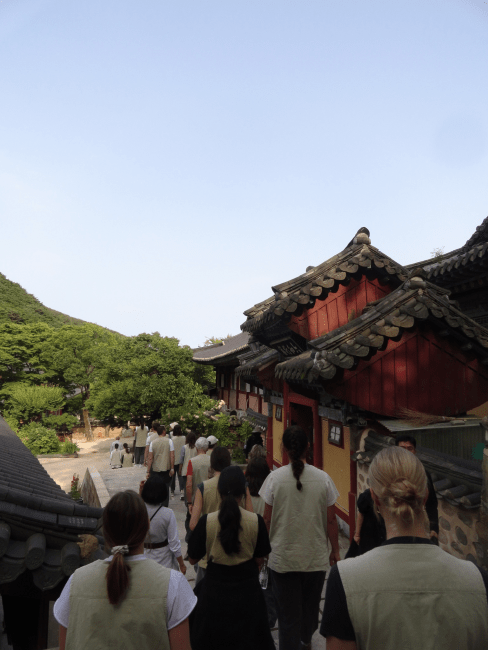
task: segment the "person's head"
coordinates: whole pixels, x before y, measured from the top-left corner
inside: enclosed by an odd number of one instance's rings
[[[265,458],[261,456],[251,459],[248,464],[246,470],[246,479],[251,496],[258,496],[259,491],[266,478],[269,474],[270,470]]]
[[[194,431],[191,431],[187,433],[186,437],[185,444],[188,444],[189,448],[191,449],[195,448],[196,439],[196,435]]]
[[[118,436],[120,435],[116,436],[115,440],[120,440],[120,436]]]
[[[164,425],[158,425],[157,430],[157,432],[159,436],[163,436],[166,435],[166,429]]]
[[[155,420],[151,423],[152,430],[157,431],[157,427],[159,426],[159,421]]]
[[[210,457],[210,465],[213,470],[217,472],[222,472],[222,470],[231,465],[231,458],[230,453],[227,448],[223,447],[217,447],[212,450]]]
[[[395,438],[395,445],[401,447],[414,454],[416,454],[416,440],[413,436],[407,435],[401,435]]]
[[[181,426],[178,424],[176,424],[173,429],[173,436],[180,436],[184,435],[182,431]]]
[[[139,419],[139,424],[141,428],[144,428],[145,426],[145,419],[142,415]]]
[[[426,472],[422,464],[415,455],[400,447],[391,446],[382,450],[374,457],[369,470],[369,478],[371,493],[376,505],[379,503],[381,513],[385,519],[389,516],[392,521],[403,527],[411,527],[417,524],[427,524],[427,517],[424,506],[428,491]]]
[[[116,605],[124,598],[129,584],[129,577],[128,568],[124,560],[124,554],[133,553],[143,544],[149,529],[149,520],[146,507],[140,496],[131,490],[116,493],[106,505],[103,512],[103,533],[106,545],[113,555],[107,571],[107,591],[109,602]]]
[[[293,474],[297,481],[296,485],[298,490],[302,490],[302,485],[300,478],[304,468],[304,460],[309,443],[305,432],[301,427],[294,425],[285,430],[282,440],[282,444],[288,455],[292,465]]]
[[[117,443],[115,443],[114,448],[116,450],[118,450],[119,446],[119,444]]]
[[[263,445],[258,443],[253,446],[249,454],[248,459],[250,461],[254,459],[261,458],[266,458],[267,454],[267,452]]]
[[[142,490],[141,496],[144,502],[151,505],[158,505],[164,502],[168,497],[168,489],[164,480],[161,476],[154,474],[147,479]]]
[[[129,448],[127,443],[123,443],[123,446],[126,452],[128,453],[130,452],[130,448]]]
[[[218,439],[215,436],[211,435],[207,438],[209,445],[209,449],[213,449],[216,445],[218,443]]]
[[[241,518],[241,514],[238,503],[246,493],[246,481],[242,469],[236,465],[232,465],[223,469],[219,477],[217,488],[221,498],[221,505],[219,511],[218,518],[221,529],[219,535],[220,542],[226,554],[229,555],[239,552],[240,548],[239,534]]]
[[[196,450],[197,448],[197,453],[201,454],[205,453],[208,449],[208,440],[204,437],[202,436],[197,439],[195,444]]]

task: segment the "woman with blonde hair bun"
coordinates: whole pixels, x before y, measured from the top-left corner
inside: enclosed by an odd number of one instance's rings
[[[425,504],[428,494],[427,479],[424,468],[415,455],[400,447],[392,447],[381,450],[374,458],[369,471],[370,488],[376,511],[384,518],[388,538],[383,544],[359,557],[343,560],[331,569],[327,585],[324,612],[320,632],[327,640],[327,650],[418,650],[450,650],[488,648],[488,573],[471,562],[456,558],[432,543],[429,536],[429,523],[425,510]]]

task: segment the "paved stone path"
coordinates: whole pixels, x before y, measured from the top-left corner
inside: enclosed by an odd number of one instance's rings
[[[106,486],[110,496],[121,490],[132,489],[138,492],[140,481],[145,478],[146,469],[137,467],[129,468],[111,469],[109,463],[109,451],[112,439],[105,439],[89,443],[80,443],[81,451],[78,458],[48,459],[42,459],[41,463],[52,477],[64,490],[69,491],[70,484],[74,473],[78,473],[81,482],[89,465],[97,468]],[[185,536],[185,529],[184,524],[186,513],[184,502],[180,500],[179,488],[177,483],[175,496],[170,499],[169,506],[175,513],[182,549],[183,556],[186,555],[187,546],[184,540]],[[312,650],[323,650],[325,646],[325,640],[317,631],[312,640]],[[345,556],[349,543],[345,537],[340,534],[341,558]],[[186,576],[190,584],[194,585],[195,573],[193,567],[187,563],[187,571]],[[276,628],[272,633],[278,650],[278,633]],[[320,608],[320,618],[322,614],[325,586]]]

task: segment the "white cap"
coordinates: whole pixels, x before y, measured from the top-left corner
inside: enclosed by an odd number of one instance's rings
[[[174,422],[170,424],[170,429],[173,430],[174,428],[178,423],[179,422]]]
[[[208,436],[207,440],[209,444],[210,445],[214,445],[218,442],[218,438],[212,435],[211,435],[209,436]]]
[[[207,450],[209,445],[207,438],[203,437],[199,437],[196,442],[195,445],[196,449],[199,450],[204,449],[202,450]]]

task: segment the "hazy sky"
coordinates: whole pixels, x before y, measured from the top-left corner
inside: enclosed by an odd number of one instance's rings
[[[196,347],[208,336],[238,334],[244,310],[271,295],[270,286],[287,281],[343,249],[361,225],[369,227],[373,245],[405,265],[428,257],[436,246],[448,251],[464,244],[488,213],[488,4],[481,0],[171,0],[83,0],[0,0],[0,270],[50,307],[129,335],[157,331]]]

